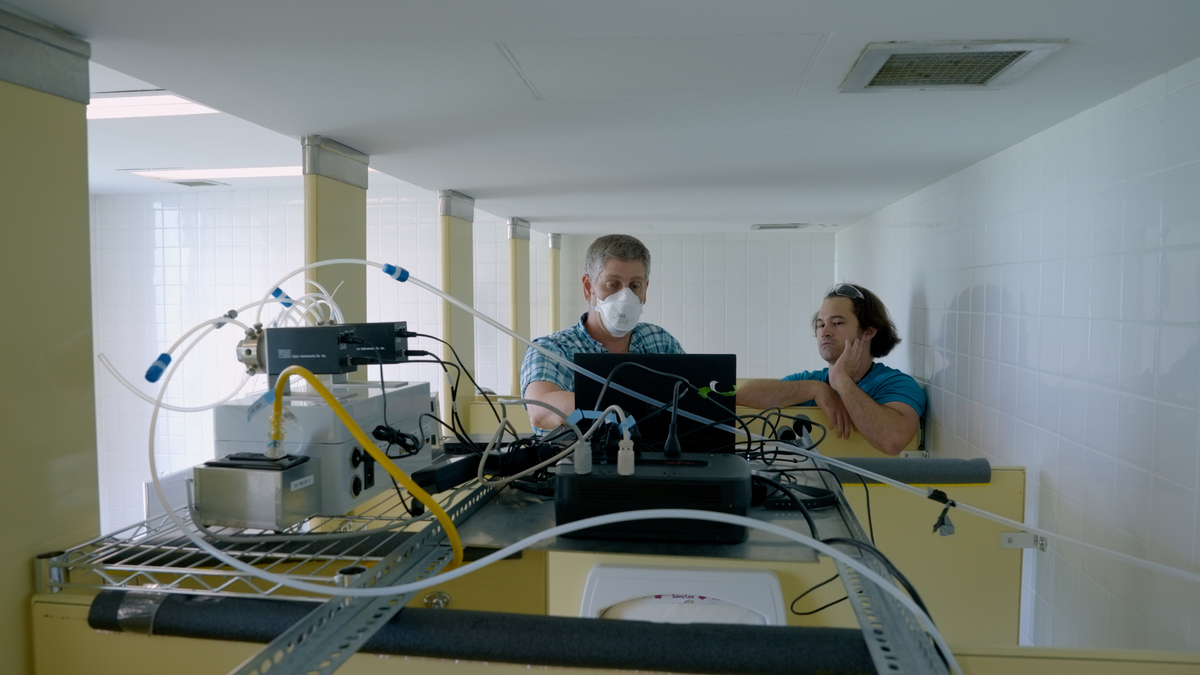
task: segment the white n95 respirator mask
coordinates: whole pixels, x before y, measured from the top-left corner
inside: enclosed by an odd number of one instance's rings
[[[598,299],[596,305],[591,307],[598,312],[604,326],[613,337],[620,338],[629,333],[638,323],[642,313],[642,303],[635,293],[628,288],[623,289],[603,299]]]

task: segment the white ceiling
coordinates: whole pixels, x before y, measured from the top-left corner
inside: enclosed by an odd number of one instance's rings
[[[479,208],[497,216],[525,218],[542,232],[739,231],[754,223],[799,222],[846,224],[1200,55],[1200,3],[1195,0],[658,0],[440,0],[436,2],[290,0],[286,3],[158,0],[8,0],[10,5],[37,15],[91,42],[94,61],[228,114],[90,123],[94,191],[135,191],[128,176],[105,175],[124,168],[300,164],[299,136],[319,133],[369,154],[375,169],[428,189],[454,189],[475,197]],[[998,91],[927,91],[839,95],[837,89],[868,43],[889,41],[1066,39],[1068,44],[1020,80]]]

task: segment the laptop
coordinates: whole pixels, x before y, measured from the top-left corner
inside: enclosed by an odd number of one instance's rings
[[[601,410],[615,403],[637,421],[638,451],[662,451],[670,425],[672,395],[678,378],[683,378],[695,388],[707,387],[717,392],[733,392],[736,379],[736,354],[636,354],[578,353],[573,356],[576,365],[603,378],[611,377],[611,381],[660,403],[651,404],[624,393],[580,373],[575,373],[575,403],[578,410]],[[689,453],[732,453],[735,449],[736,435],[679,415],[677,419],[677,433],[682,451]],[[703,398],[692,387],[681,386],[678,408],[714,422],[733,426],[736,398],[713,393]]]

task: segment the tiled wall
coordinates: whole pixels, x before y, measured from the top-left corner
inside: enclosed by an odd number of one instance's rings
[[[930,394],[929,441],[935,456],[987,456],[995,464],[1028,466],[1027,517],[1030,523],[1097,545],[1194,571],[1200,562],[1196,536],[1200,402],[1200,63],[1196,60],[1087,111],[909,197],[838,235],[838,274],[876,289],[904,325],[896,365],[921,375]],[[1109,560],[1072,546],[1052,544],[1047,553],[1026,552],[1022,637],[1028,644],[1064,646],[1200,649],[1200,591],[1182,581]]]
[[[142,378],[149,364],[195,324],[261,298],[269,285],[304,262],[303,188],[296,189],[95,196],[91,202],[95,352],[106,355],[123,376],[152,397],[158,390]],[[151,406],[130,393],[96,361],[102,528],[105,532],[143,519],[143,482],[149,479],[148,429]],[[367,259],[403,266],[417,279],[440,286],[440,256],[436,193],[384,177],[373,177],[367,196]],[[220,399],[240,381],[243,369],[230,356],[242,332],[230,326],[207,337],[185,360],[168,393],[167,404],[197,407]],[[507,220],[476,210],[475,232],[476,307],[506,325],[509,317]],[[415,332],[440,336],[440,300],[413,285],[395,282],[373,268],[367,274],[368,320],[405,320]],[[211,412],[162,412],[156,435],[156,456],[160,473],[180,470],[212,458],[213,438]],[[509,393],[509,341],[494,329],[477,321],[476,378],[482,387]],[[410,364],[384,367],[386,379],[428,381],[436,393],[445,381],[440,366]],[[546,238],[534,234],[534,280],[544,304],[548,294]],[[439,343],[417,337],[410,346],[442,354]],[[534,309],[535,335],[539,321],[548,322],[547,306]],[[246,391],[266,387],[261,377],[248,385]],[[295,296],[300,286],[292,280],[284,288]],[[250,312],[241,317],[253,324]]]
[[[144,381],[144,374],[152,362],[194,325],[260,299],[268,285],[303,263],[303,221],[302,188],[282,190],[94,196],[91,201],[94,345],[97,354],[105,354],[122,375],[152,397],[159,388]],[[151,405],[132,395],[97,361],[96,388],[102,530],[107,531],[143,519],[142,482],[149,479],[148,439]],[[165,403],[187,407],[201,406],[224,398],[242,378],[243,367],[231,358],[242,330],[228,326],[209,335],[187,356],[171,382]],[[160,415],[156,437],[156,454],[159,472],[177,471],[213,457],[211,412],[188,413],[165,411]],[[252,311],[240,317],[253,324]]]
[[[778,377],[802,370],[824,367],[817,354],[810,321],[828,287],[834,282],[834,234],[798,230],[686,235],[664,234],[637,234],[651,252],[652,262],[647,301],[642,320],[663,326],[678,339],[686,351],[693,353],[732,353],[738,356],[738,377]],[[562,322],[570,326],[587,308],[582,296],[583,257],[594,236],[564,235],[561,277]]]
[[[393,264],[408,270],[413,277],[435,286],[440,286],[441,261],[436,192],[422,189],[404,182],[378,179],[373,175],[367,195],[367,258],[373,261]],[[368,321],[407,321],[409,330],[440,337],[441,303],[437,297],[409,283],[399,283],[371,267],[367,274]],[[440,366],[407,364],[383,367],[388,381],[429,381],[434,391],[440,391],[444,378]],[[410,348],[425,350],[438,356],[442,353],[441,345],[428,338],[410,339]],[[378,367],[370,369],[374,380],[378,377]]]
[[[509,325],[511,308],[510,298],[509,247],[506,219],[476,209],[475,213],[474,234],[474,308],[504,325]],[[511,338],[481,320],[475,320],[475,377],[481,387],[502,394],[512,394],[510,371],[511,357]]]

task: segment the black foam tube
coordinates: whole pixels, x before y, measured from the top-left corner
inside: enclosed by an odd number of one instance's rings
[[[875,668],[860,629],[702,624],[663,624],[634,621],[571,618],[457,610],[405,609],[374,635],[360,651],[373,653],[504,662],[535,665],[730,674],[875,673]],[[152,634],[159,635],[267,643],[315,609],[314,603],[284,600],[164,594],[152,620]],[[122,606],[129,607],[124,591],[104,590],[93,601],[88,620],[91,628],[123,631]]]
[[[991,482],[991,466],[986,458],[965,459],[947,458],[905,458],[871,457],[867,458],[845,457],[838,460],[895,480],[911,484],[939,485],[944,484],[986,484]],[[845,486],[859,483],[858,475],[838,467],[831,467]],[[878,483],[870,478],[864,478],[869,483]]]

